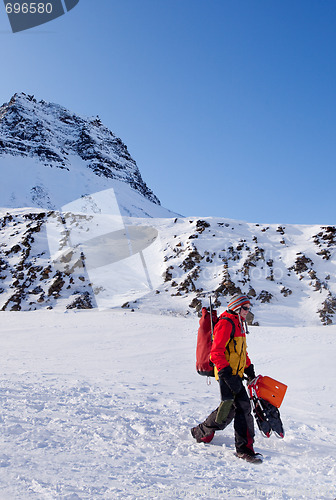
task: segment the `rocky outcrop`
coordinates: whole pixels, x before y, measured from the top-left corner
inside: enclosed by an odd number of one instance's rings
[[[45,308],[52,308],[61,303],[63,308],[83,308],[92,307],[94,299],[84,267],[78,270],[74,269],[72,273],[68,274],[63,273],[55,268],[50,260],[45,225],[51,213],[41,212],[39,213],[7,214],[0,218],[0,284],[0,310],[24,311]]]
[[[336,296],[331,293],[329,293],[327,298],[323,301],[321,308],[317,311],[321,319],[321,322],[325,325],[333,324],[334,322],[333,320],[335,316],[336,312]]]

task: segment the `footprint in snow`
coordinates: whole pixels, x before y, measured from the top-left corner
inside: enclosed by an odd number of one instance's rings
[[[1,454],[0,457],[0,467],[6,467],[10,466],[10,461],[8,456],[4,454]]]

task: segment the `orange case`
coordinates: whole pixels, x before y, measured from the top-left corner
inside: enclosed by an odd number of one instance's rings
[[[258,397],[267,401],[278,408],[280,407],[285,395],[288,386],[267,376],[259,376],[253,385]]]

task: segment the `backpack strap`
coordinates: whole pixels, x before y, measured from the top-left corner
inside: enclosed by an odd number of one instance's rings
[[[235,325],[232,319],[229,318],[224,316],[225,317],[220,317],[219,320],[224,320],[228,321],[231,325],[232,326],[232,330],[230,334],[230,339],[231,341],[234,337],[235,333]]]
[[[227,345],[227,351],[229,348],[229,344],[233,339],[234,345],[234,349],[236,353],[236,341],[234,340],[235,330],[235,325],[233,321],[229,318],[224,316],[225,317],[220,317],[219,320],[225,320],[229,322],[231,324],[232,328],[230,335],[230,340]]]

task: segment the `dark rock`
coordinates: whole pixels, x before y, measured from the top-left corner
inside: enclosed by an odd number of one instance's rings
[[[85,292],[78,297],[70,304],[65,308],[69,309],[92,309],[93,307],[91,297],[89,293],[90,292]]]
[[[261,301],[263,303],[269,303],[273,297],[273,295],[269,292],[266,290],[262,290],[259,295],[258,294],[257,300]]]

